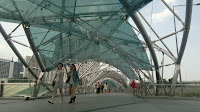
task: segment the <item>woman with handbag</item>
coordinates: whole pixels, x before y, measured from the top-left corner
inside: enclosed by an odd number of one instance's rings
[[[61,99],[60,103],[64,102],[63,101],[63,91],[62,93],[63,83],[64,71],[63,64],[61,63],[58,64],[58,70],[57,68],[56,75],[55,76],[52,84],[53,88],[53,92],[51,101],[47,101],[52,104],[53,104],[53,103],[57,89],[59,88],[59,91],[61,95]]]
[[[71,64],[70,67],[70,72],[67,73],[67,75],[68,79],[67,79],[66,83],[69,83],[69,86],[68,91],[71,97],[71,99],[69,103],[73,103],[75,100],[76,96],[74,96],[77,85],[78,81],[79,83],[79,79],[78,72],[76,70],[76,66],[73,64]]]

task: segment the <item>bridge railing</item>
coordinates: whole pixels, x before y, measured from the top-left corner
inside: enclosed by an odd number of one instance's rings
[[[152,96],[156,95],[155,94],[155,87],[158,87],[159,89],[159,95],[162,96],[171,96],[171,86],[173,85],[169,84],[139,84],[141,85],[137,85],[135,89],[135,95]],[[199,97],[200,99],[200,84],[177,84],[175,87],[174,97],[175,96],[192,97]],[[131,87],[128,89],[131,94],[133,91]]]
[[[46,89],[46,88],[41,85],[38,91],[36,85],[37,85],[37,81],[34,80],[30,81],[26,80],[22,79],[24,80],[14,80],[10,82],[0,82],[0,97],[34,97],[34,95],[36,92],[36,91],[38,92],[37,96],[51,96],[51,92],[50,94]],[[76,93],[81,94],[95,93],[95,88],[91,86],[83,85],[78,85],[76,91]],[[63,91],[64,95],[69,95],[68,90],[68,85],[69,84],[65,83],[63,85]],[[53,89],[52,85],[51,87],[51,82],[47,81],[42,81],[51,89]],[[57,91],[57,94],[59,94],[59,91]]]

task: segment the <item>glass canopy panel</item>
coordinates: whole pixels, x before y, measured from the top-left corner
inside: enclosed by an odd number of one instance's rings
[[[127,14],[119,0],[4,0],[0,2],[0,20],[9,22],[22,23],[27,26],[31,27],[27,30],[30,30],[32,37],[33,42],[37,48],[44,64],[48,71],[54,69],[59,62],[68,63],[74,63],[86,61],[91,61],[104,62],[114,66],[123,72],[127,77],[132,78],[137,78],[134,73],[132,69],[152,70],[146,53],[143,46],[139,40],[137,36],[130,25],[124,22]],[[127,0],[130,6],[131,11],[136,12],[150,2],[152,0]]]

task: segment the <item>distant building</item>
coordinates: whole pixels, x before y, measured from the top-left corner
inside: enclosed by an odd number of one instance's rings
[[[19,62],[14,62],[13,60],[1,59],[0,60],[0,78],[21,78],[23,77],[23,73],[24,69],[23,70],[23,65],[22,63],[18,61]]]
[[[14,61],[4,59],[0,59],[0,78],[12,78],[13,76],[13,75]]]
[[[18,78],[18,79],[23,77],[24,68],[22,63],[18,61],[19,62],[14,62],[13,76],[13,78]]]
[[[40,68],[34,55],[33,57],[31,56],[26,56],[25,61],[26,59],[26,61],[32,69],[37,76],[39,76],[40,72]],[[23,77],[26,77],[30,79],[35,79],[32,75],[28,70],[29,69],[25,68]]]
[[[31,57],[33,56],[26,56],[25,61],[26,59],[26,61],[29,65],[30,67],[34,72],[37,76],[38,78],[41,72],[39,65],[37,62],[36,58],[34,57],[36,56]],[[52,82],[52,81],[54,78],[56,73],[56,69],[54,70],[52,70],[48,72],[46,72],[43,78],[43,81],[48,82]],[[29,72],[27,68],[25,68],[24,72],[24,76],[22,77],[27,77],[28,79],[35,80],[35,79],[31,73]]]

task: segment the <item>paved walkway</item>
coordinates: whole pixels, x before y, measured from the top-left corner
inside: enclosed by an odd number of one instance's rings
[[[50,104],[46,102],[48,99],[38,99],[34,101],[1,101],[0,99],[0,112],[189,112],[200,112],[200,101],[175,100],[149,99],[141,99],[131,95],[125,94],[102,94],[98,95],[94,94],[86,94],[84,95],[77,95],[77,99],[75,103],[73,104],[68,104],[69,100],[70,100],[69,96],[64,97],[64,103],[62,104],[59,103],[60,97],[57,97],[54,104]]]

